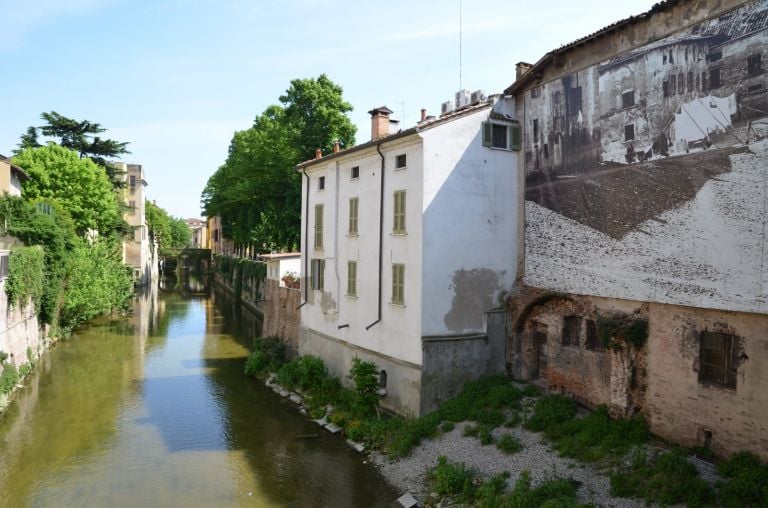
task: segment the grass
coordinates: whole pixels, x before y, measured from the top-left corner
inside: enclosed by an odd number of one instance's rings
[[[718,472],[726,479],[718,484],[722,504],[727,507],[768,506],[768,465],[761,464],[760,460],[756,455],[747,452],[735,453],[728,461],[718,465]]]
[[[533,488],[529,471],[523,471],[512,489],[507,489],[508,472],[496,475],[486,480],[478,478],[476,472],[462,463],[458,464],[449,462],[444,456],[439,456],[437,465],[431,469],[428,475],[432,490],[441,496],[466,505],[487,508],[537,508],[541,507],[560,508],[579,507],[576,496],[578,483],[570,479],[552,478]]]
[[[507,454],[513,454],[523,449],[522,445],[512,434],[506,433],[501,436],[496,444],[497,448],[503,452]]]
[[[706,481],[699,477],[695,466],[688,461],[686,449],[678,449],[649,457],[644,449],[638,449],[634,453],[629,466],[615,470],[610,475],[610,495],[643,499],[648,503],[657,503],[663,506],[679,504],[684,504],[689,507],[698,507],[713,506],[716,500],[714,490]]]

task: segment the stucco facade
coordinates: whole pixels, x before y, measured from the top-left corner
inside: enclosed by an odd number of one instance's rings
[[[21,196],[22,190],[22,182],[27,180],[29,177],[24,170],[12,164],[9,159],[1,155],[0,156],[0,193],[4,193],[13,196]]]
[[[517,184],[514,152],[483,146],[482,128],[495,106],[492,102],[474,105],[438,119],[424,121],[416,127],[298,166],[304,173],[302,193],[302,283],[306,303],[301,310],[300,353],[321,355],[336,373],[345,376],[354,356],[375,362],[386,375],[385,406],[402,413],[419,414],[435,408],[437,394],[447,397],[456,392],[466,380],[486,371],[488,363],[461,370],[457,378],[449,368],[427,378],[421,374],[427,350],[441,351],[432,343],[486,336],[485,313],[500,304],[499,296],[512,287],[516,276]],[[436,389],[427,384],[452,384],[448,389]],[[502,111],[505,102],[501,100],[495,107]],[[448,355],[461,354],[459,348]]]
[[[158,278],[159,270],[156,255],[156,250],[150,241],[148,227],[145,214],[145,188],[147,184],[142,166],[137,164],[113,163],[113,167],[122,173],[125,182],[124,197],[124,204],[128,207],[123,217],[133,229],[133,239],[123,240],[123,262],[133,268],[134,280],[137,285],[142,286]]]
[[[747,449],[768,458],[764,368],[768,346],[768,274],[761,260],[766,257],[766,179],[768,168],[768,69],[765,64],[768,30],[768,1],[664,1],[645,14],[625,20],[546,55],[505,91],[516,96],[517,113],[524,126],[520,166],[525,168],[525,227],[520,232],[519,245],[524,245],[523,283],[509,299],[508,366],[511,374],[569,394],[588,406],[606,404],[614,414],[627,415],[643,411],[654,434],[686,446],[704,445],[721,455]]]

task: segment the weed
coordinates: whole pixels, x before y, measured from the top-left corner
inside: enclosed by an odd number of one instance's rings
[[[477,437],[479,432],[479,426],[475,425],[469,425],[465,427],[463,432],[463,436],[468,437]]]
[[[3,368],[2,372],[0,375],[0,393],[5,394],[9,393],[19,381],[19,373],[15,365],[11,364],[6,364]]]
[[[253,345],[254,350],[246,361],[245,374],[250,376],[263,374],[276,371],[285,363],[286,347],[282,340],[278,337],[262,337],[254,339]]]
[[[440,428],[441,432],[446,433],[450,432],[454,430],[455,426],[454,422],[446,421],[441,424]]]
[[[562,395],[556,394],[543,397],[536,402],[533,415],[525,422],[524,427],[529,430],[536,431],[543,431],[550,427],[555,426],[565,421],[573,419],[576,413],[576,407],[574,402],[570,399]]]
[[[756,455],[746,452],[741,452],[733,455],[728,461],[718,465],[718,471],[726,480],[719,484],[721,500],[724,506],[730,507],[753,506],[768,506],[768,466],[762,464]]]
[[[19,377],[22,378],[26,377],[30,372],[32,370],[32,366],[28,363],[21,365],[18,370],[19,372]]]
[[[686,450],[678,449],[649,458],[643,449],[639,448],[635,452],[628,467],[620,469],[610,474],[610,492],[613,496],[640,498],[649,503],[656,503],[664,505],[671,505],[683,503],[690,507],[706,506],[714,502],[714,491],[708,483],[699,477],[696,468],[687,459]]]
[[[437,465],[429,471],[428,476],[433,485],[434,491],[441,495],[445,496],[458,497],[460,500],[469,502],[474,498],[475,488],[473,481],[475,475],[473,470],[466,467],[464,463],[458,464],[448,463],[446,456],[439,456]]]
[[[523,395],[527,397],[537,397],[541,395],[541,391],[540,390],[537,386],[530,384],[526,384],[522,391]]]
[[[491,433],[491,429],[487,426],[481,425],[479,428],[477,436],[482,446],[493,444],[494,439]]]
[[[379,371],[375,363],[363,361],[358,358],[353,358],[349,377],[354,381],[356,393],[355,405],[358,412],[364,415],[371,415],[376,411],[376,407],[380,399],[378,390],[379,386],[379,381],[378,377]]]
[[[513,411],[510,417],[503,425],[507,428],[514,428],[520,425],[522,418],[521,414],[517,411]]]
[[[506,433],[501,436],[496,444],[497,448],[503,452],[507,454],[513,454],[523,449],[522,445],[512,434]]]

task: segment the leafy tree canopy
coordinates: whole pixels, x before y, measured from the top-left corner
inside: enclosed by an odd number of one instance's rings
[[[90,229],[98,230],[101,235],[107,236],[124,233],[126,228],[116,194],[108,178],[102,169],[89,159],[81,159],[76,152],[53,143],[43,147],[24,149],[13,158],[13,163],[25,170],[30,176],[30,180],[23,183],[23,195],[25,199],[49,198],[54,199],[61,203],[73,220],[77,229],[81,234]]]
[[[343,146],[353,146],[356,128],[347,115],[352,109],[352,105],[343,100],[342,89],[324,74],[316,78],[293,80],[285,94],[279,98],[281,104],[269,106],[261,115],[256,116],[252,128],[236,132],[230,144],[227,160],[210,178],[202,195],[202,205],[206,216],[220,215],[225,235],[241,245],[248,244],[265,251],[273,249],[294,249],[299,245],[301,213],[301,176],[293,169],[296,164],[313,157],[316,147],[330,153],[336,140]]]
[[[58,144],[64,147],[77,152],[81,158],[89,158],[98,165],[104,168],[112,180],[114,185],[118,186],[117,172],[109,163],[110,159],[119,158],[120,155],[130,153],[127,149],[128,143],[103,138],[97,135],[107,131],[100,124],[91,122],[87,120],[78,121],[64,116],[54,111],[40,114],[46,124],[38,127],[30,126],[21,137],[19,148],[15,153],[19,153],[28,148],[36,148],[41,146],[38,140],[38,131],[47,137],[58,139]]]
[[[159,255],[163,257],[176,255],[178,251],[188,246],[191,240],[191,232],[184,219],[171,216],[167,211],[151,202],[146,200],[145,205],[145,214],[146,220],[149,230],[150,237],[159,243]]]

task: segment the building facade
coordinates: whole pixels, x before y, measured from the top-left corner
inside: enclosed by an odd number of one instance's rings
[[[391,134],[388,108],[372,109],[372,141],[300,164],[297,169],[303,173],[302,202],[302,292],[300,353],[321,356],[332,371],[344,379],[355,356],[375,363],[381,368],[381,388],[387,391],[381,404],[400,413],[417,415],[433,410],[439,401],[454,396],[468,379],[491,372],[503,372],[503,314],[491,312],[500,307],[500,297],[514,285],[517,261],[515,239],[518,226],[517,174],[511,134],[517,131],[511,102],[496,99],[467,106],[433,120],[424,116],[418,126]]]
[[[21,168],[12,164],[10,160],[0,154],[0,192],[13,196],[21,196],[22,192],[22,183],[30,178],[25,171]]]
[[[588,405],[606,404],[617,415],[645,413],[653,433],[686,446],[706,445],[720,455],[748,449],[768,458],[768,373],[768,272],[765,268],[768,149],[768,1],[679,1],[663,1],[645,14],[624,20],[544,56],[505,91],[514,95],[523,128],[524,206],[525,227],[519,238],[524,262],[522,284],[509,300],[508,363],[511,374],[569,394]]]
[[[149,283],[158,277],[158,264],[156,258],[156,250],[149,240],[149,231],[145,215],[145,188],[147,184],[142,166],[137,164],[118,163],[113,163],[113,167],[122,173],[125,182],[124,195],[124,202],[127,207],[124,218],[133,229],[133,237],[123,241],[123,262],[133,268],[134,280],[136,284],[142,286]]]
[[[189,218],[185,220],[191,232],[191,238],[189,247],[195,249],[209,249],[209,238],[207,221],[195,218]]]

